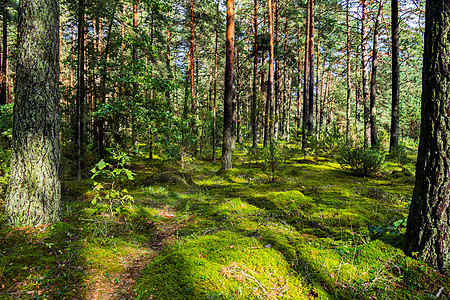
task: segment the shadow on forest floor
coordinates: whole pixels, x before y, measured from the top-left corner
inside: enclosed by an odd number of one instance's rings
[[[64,220],[46,227],[18,229],[2,228],[0,232],[0,299],[112,299],[347,299],[427,299],[438,294],[449,296],[450,281],[448,276],[437,273],[421,262],[405,256],[400,248],[404,226],[393,226],[396,221],[406,217],[408,201],[412,192],[412,181],[390,178],[390,174],[401,167],[391,163],[379,177],[359,178],[342,172],[334,160],[304,156],[291,159],[276,167],[274,183],[264,163],[248,164],[243,156],[237,156],[233,170],[217,173],[219,166],[204,160],[190,166],[189,172],[165,162],[134,159],[132,170],[137,174],[135,180],[125,184],[134,201],[91,203],[98,191],[93,191],[92,181],[65,182]]]

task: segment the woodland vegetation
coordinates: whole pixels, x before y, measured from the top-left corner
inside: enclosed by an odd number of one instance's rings
[[[155,0],[1,0],[0,165],[0,299],[430,299],[450,297],[448,211],[447,145],[448,109],[446,54],[450,46],[443,33],[449,28],[450,8],[442,1],[426,1],[282,0],[254,1]]]

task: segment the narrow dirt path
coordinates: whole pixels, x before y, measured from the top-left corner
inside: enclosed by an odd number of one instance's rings
[[[105,275],[96,268],[87,271],[97,275],[93,276],[86,284],[89,288],[86,294],[86,299],[93,300],[126,300],[133,299],[133,287],[145,267],[168,245],[174,242],[177,230],[183,226],[178,223],[175,210],[160,210],[160,214],[164,219],[155,225],[156,234],[149,240],[147,248],[143,248],[140,252],[122,257],[120,257],[121,263],[124,267],[125,271],[112,274]]]

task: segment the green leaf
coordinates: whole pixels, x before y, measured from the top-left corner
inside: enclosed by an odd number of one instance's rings
[[[129,169],[125,169],[125,172],[129,180],[133,180],[134,178],[135,173],[134,173],[130,170]]]
[[[395,221],[393,225],[394,225],[395,229],[396,228],[400,226],[406,226],[407,224],[407,219],[400,219],[396,221]]]
[[[104,169],[108,164],[102,159],[102,160],[97,163],[96,165],[99,169],[100,170]]]

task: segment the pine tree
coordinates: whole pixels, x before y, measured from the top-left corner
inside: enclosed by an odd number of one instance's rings
[[[406,241],[406,252],[410,255],[415,253],[426,262],[435,268],[443,271],[450,267],[450,198],[449,194],[450,180],[448,173],[450,162],[448,155],[450,148],[450,118],[449,114],[450,100],[450,79],[447,60],[450,54],[450,42],[447,34],[450,29],[450,8],[447,1],[442,0],[434,1],[427,0],[426,5],[425,44],[424,53],[422,83],[422,97],[421,130],[416,169],[416,180],[407,224]]]
[[[222,159],[221,169],[223,170],[232,169],[232,132],[234,123],[233,122],[233,111],[234,77],[234,34],[235,30],[234,17],[234,0],[227,0],[227,18],[226,41],[226,55],[225,78],[224,107],[224,119],[223,136]]]
[[[60,162],[59,139],[59,6],[58,0],[22,0],[19,5],[19,20],[17,58],[17,81],[15,89],[16,98],[13,123],[13,135],[11,161],[11,174],[9,184],[9,191],[6,202],[6,212],[9,222],[14,226],[31,226],[53,222],[58,220],[60,216]]]

